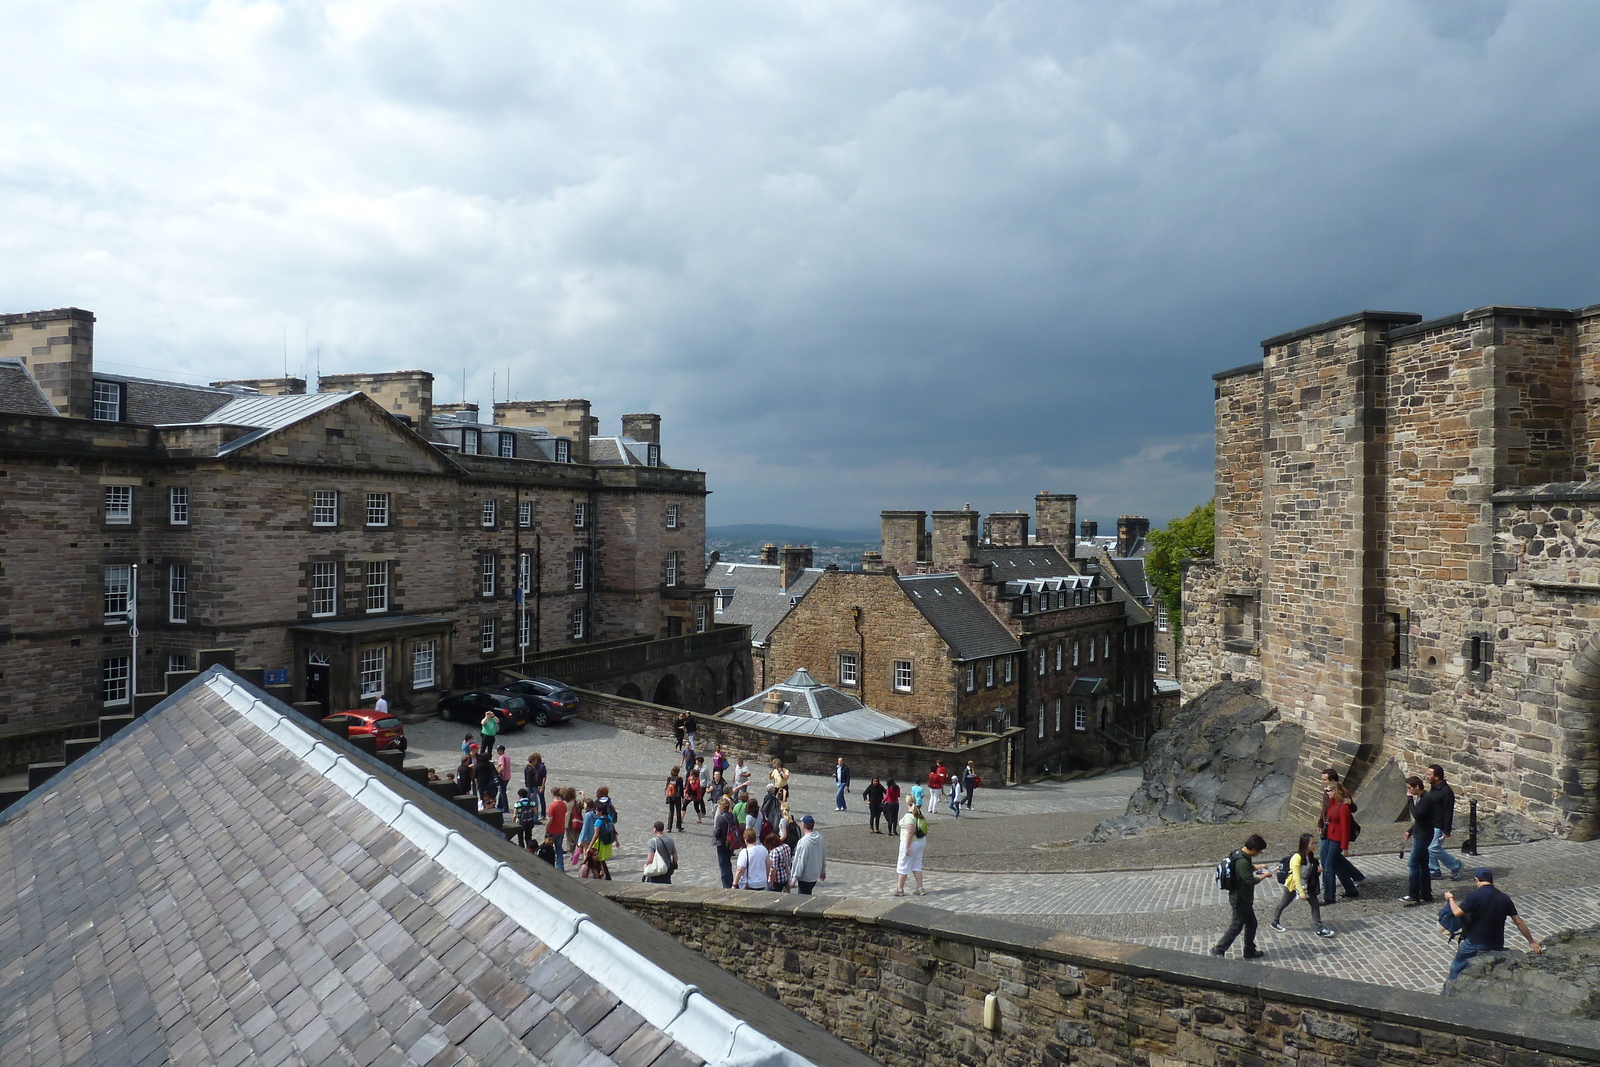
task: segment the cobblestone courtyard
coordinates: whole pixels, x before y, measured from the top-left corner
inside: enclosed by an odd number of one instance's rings
[[[1208,950],[1229,920],[1225,897],[1211,883],[1211,864],[1252,830],[1248,827],[1206,827],[1160,835],[1159,849],[1139,841],[1132,863],[1126,842],[1061,849],[1107,815],[1121,813],[1139,775],[1132,769],[1092,780],[978,791],[978,806],[958,821],[943,813],[933,817],[927,856],[927,905],[1100,937],[1200,953]],[[1435,907],[1402,908],[1406,869],[1396,851],[1403,828],[1369,825],[1362,844],[1376,850],[1355,857],[1367,877],[1360,899],[1324,907],[1324,918],[1339,934],[1327,940],[1315,936],[1304,904],[1290,905],[1280,934],[1267,925],[1280,892],[1275,882],[1262,883],[1257,901],[1263,964],[1411,989],[1437,990],[1454,952],[1435,927]],[[543,730],[533,726],[505,738],[518,774],[530,751],[542,751],[554,785],[571,785],[588,795],[607,784],[619,807],[620,845],[610,865],[616,879],[637,879],[649,826],[664,815],[663,784],[677,754],[669,743],[580,720]],[[1513,895],[1536,936],[1600,921],[1600,842],[1547,841],[1486,847],[1476,863],[1496,867],[1498,884]],[[790,783],[795,815],[813,814],[829,845],[829,878],[818,892],[853,897],[883,896],[893,888],[894,837],[870,835],[860,794],[873,769],[855,766],[848,813],[835,812],[833,784],[823,776],[795,775]],[[674,834],[683,860],[676,884],[711,886],[719,884],[709,816],[698,826],[691,811],[683,832]],[[412,758],[446,772],[458,762],[463,725],[429,721],[407,726]],[[1293,849],[1293,827],[1267,833],[1269,861]],[[1470,889],[1467,877],[1434,887],[1441,905],[1446,888]],[[1153,870],[1091,870],[1099,856],[1107,869],[1143,865]],[[766,765],[750,762],[756,782],[764,782]]]

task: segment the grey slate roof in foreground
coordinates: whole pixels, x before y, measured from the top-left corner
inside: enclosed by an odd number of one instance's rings
[[[905,576],[898,580],[904,593],[932,625],[960,661],[1022,652],[1020,644],[979,599],[956,575]]]
[[[0,1063],[235,1064],[523,1064],[675,1067],[705,1062],[760,1065],[873,1062],[562,875],[504,844],[499,834],[215,667],[0,816]]]
[[[183,383],[148,379],[101,372],[95,372],[96,379],[123,383],[126,420],[130,423],[142,425],[181,424],[199,421],[235,399],[238,394],[229,390]]]

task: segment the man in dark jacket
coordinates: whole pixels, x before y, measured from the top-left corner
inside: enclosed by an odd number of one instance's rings
[[[1459,878],[1463,868],[1463,862],[1445,850],[1444,843],[1453,830],[1453,814],[1455,803],[1455,794],[1445,780],[1443,768],[1436,764],[1430,766],[1428,776],[1429,792],[1438,797],[1434,810],[1434,830],[1428,851],[1430,878],[1441,878],[1447,869],[1452,880]]]
[[[1435,826],[1435,813],[1439,798],[1427,790],[1420,778],[1413,776],[1405,779],[1410,798],[1410,812],[1413,823],[1405,838],[1410,844],[1408,893],[1400,898],[1408,908],[1434,901],[1429,872],[1428,847],[1432,843]]]
[[[1230,857],[1234,865],[1234,888],[1229,890],[1229,901],[1232,912],[1232,921],[1220,942],[1209,951],[1215,956],[1224,956],[1242,930],[1245,937],[1243,956],[1247,959],[1257,959],[1266,956],[1256,946],[1257,919],[1254,909],[1254,893],[1257,882],[1274,875],[1273,866],[1257,866],[1252,862],[1266,849],[1266,841],[1259,835],[1250,835],[1242,847]]]
[[[850,785],[850,770],[843,757],[839,757],[834,770],[834,779],[836,783],[836,810],[841,811],[846,810],[846,794]]]

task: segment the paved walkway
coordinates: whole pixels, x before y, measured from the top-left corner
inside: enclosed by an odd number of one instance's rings
[[[1212,885],[1210,866],[1092,873],[941,873],[939,835],[951,818],[940,814],[932,820],[926,875],[929,892],[919,903],[1088,935],[1200,953],[1209,949],[1229,920],[1225,897]],[[1404,863],[1393,853],[1358,858],[1367,878],[1360,901],[1343,901],[1324,909],[1324,920],[1339,933],[1333,940],[1315,937],[1305,905],[1293,903],[1285,914],[1286,933],[1267,927],[1280,890],[1270,879],[1258,890],[1259,946],[1269,954],[1263,964],[1419,990],[1437,990],[1454,952],[1436,930],[1436,906],[1404,909],[1397,899],[1406,890]],[[621,845],[611,864],[614,878],[637,878],[649,823],[664,816],[663,782],[676,754],[668,743],[591,723],[575,721],[545,730],[534,727],[508,737],[508,750],[519,768],[536,746],[546,758],[554,784],[570,784],[591,795],[598,785],[608,784],[620,810]],[[1536,936],[1600,922],[1600,842],[1576,843],[1554,840],[1486,848],[1478,862],[1496,867],[1498,884],[1513,895]],[[1085,781],[978,791],[979,806],[961,819],[982,821],[1000,840],[1019,815],[1120,813],[1139,778],[1135,771]],[[824,777],[795,775],[791,784],[794,814],[814,813],[821,832],[851,838],[853,854],[868,855],[858,844],[866,816],[858,794],[866,783],[857,768],[849,814],[834,812],[832,783]],[[882,864],[830,862],[827,894],[882,897],[893,888],[894,837],[881,836]],[[718,885],[710,816],[698,826],[690,813],[684,832],[674,835],[684,861],[676,882],[689,885]],[[407,727],[413,758],[431,762],[443,773],[458,760],[462,725],[428,722]],[[1441,906],[1445,889],[1470,890],[1472,882],[1465,878],[1434,887]],[[766,769],[752,762],[758,782]]]

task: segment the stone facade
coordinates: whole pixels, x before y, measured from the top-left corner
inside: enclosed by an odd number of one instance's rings
[[[1538,1013],[1148,947],[1104,942],[905,903],[614,883],[597,883],[608,896],[776,1000],[891,1067],[922,1067],[930,1063],[1015,1067],[1186,1067],[1247,1067],[1271,1063],[1329,1067],[1422,1063],[1522,1067],[1567,1067],[1600,1061],[1600,1023]]]
[[[1588,838],[1600,831],[1600,570],[1591,561],[1591,517],[1600,498],[1600,426],[1595,419],[1600,371],[1600,307],[1580,310],[1487,307],[1427,323],[1412,315],[1366,312],[1263,341],[1263,361],[1217,375],[1216,562],[1191,566],[1186,573],[1182,682],[1189,696],[1222,677],[1260,677],[1264,698],[1307,726],[1308,763],[1340,766],[1362,783],[1387,761],[1412,774],[1434,761],[1445,766],[1458,793],[1492,811],[1509,809],[1554,830]]]

